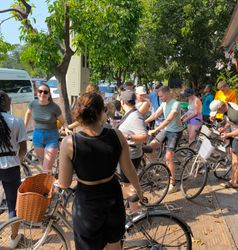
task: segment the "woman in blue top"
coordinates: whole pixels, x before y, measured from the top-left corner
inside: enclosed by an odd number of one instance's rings
[[[202,109],[203,121],[208,122],[206,123],[210,123],[210,110],[209,106],[212,101],[213,101],[214,97],[211,92],[212,88],[212,86],[210,85],[206,85],[204,89],[204,95],[202,99]]]

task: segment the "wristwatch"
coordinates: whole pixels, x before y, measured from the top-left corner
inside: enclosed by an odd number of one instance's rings
[[[132,137],[129,133],[127,136],[127,140],[131,140],[132,138]]]

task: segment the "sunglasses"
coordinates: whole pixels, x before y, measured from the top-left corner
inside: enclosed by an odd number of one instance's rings
[[[49,91],[47,90],[38,90],[39,95],[40,94],[44,93],[45,95],[49,94]]]

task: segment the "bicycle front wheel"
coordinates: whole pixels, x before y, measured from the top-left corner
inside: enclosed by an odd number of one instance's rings
[[[175,150],[174,156],[175,174],[175,179],[176,181],[180,181],[182,172],[184,167],[184,165],[188,159],[190,159],[195,155],[195,151],[193,149],[186,147],[182,147]]]
[[[158,213],[153,212],[151,213],[146,213],[143,217],[133,221],[129,223],[129,226],[126,226],[126,231],[124,243],[124,250],[133,249],[143,249],[147,250],[154,249],[177,249],[181,250],[184,249],[188,250],[192,249],[191,233],[190,229],[187,224],[177,217],[169,213]]]
[[[198,152],[201,146],[202,142],[202,140],[198,137],[197,139],[189,144],[189,148],[193,149],[195,152]]]
[[[64,236],[61,231],[56,225],[52,224],[49,230],[47,230],[48,228],[42,224],[38,223],[37,226],[19,218],[14,218],[3,224],[0,228],[0,249],[10,249],[10,238],[12,234],[12,229],[18,229],[18,235],[21,235],[20,241],[16,247],[18,249],[30,249],[34,250],[39,249],[47,250],[58,249],[68,250],[70,249]]]
[[[184,166],[184,167],[181,178],[181,190],[186,199],[192,199],[196,197],[201,193],[205,186],[207,181],[208,173],[208,169],[205,163],[198,160],[197,156],[194,156],[192,159],[188,159]]]
[[[152,205],[160,203],[164,198],[168,191],[169,186],[170,182],[170,172],[168,168],[165,164],[161,163],[153,163],[148,165],[139,177],[141,187],[144,193],[145,197],[149,198],[148,199],[148,203],[144,205]]]
[[[232,166],[231,162],[227,162],[224,160],[219,160],[216,164],[215,168],[214,169],[214,174],[216,178],[228,181],[229,179],[230,181],[231,169],[232,171]]]

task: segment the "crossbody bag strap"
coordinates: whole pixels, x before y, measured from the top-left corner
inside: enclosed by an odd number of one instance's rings
[[[126,119],[129,115],[137,110],[138,109],[134,108],[131,110],[122,117],[119,124],[118,123],[117,128],[118,130],[119,126],[123,125],[122,124]]]
[[[9,151],[11,152],[0,152],[0,157],[9,156],[16,156],[16,152]]]

